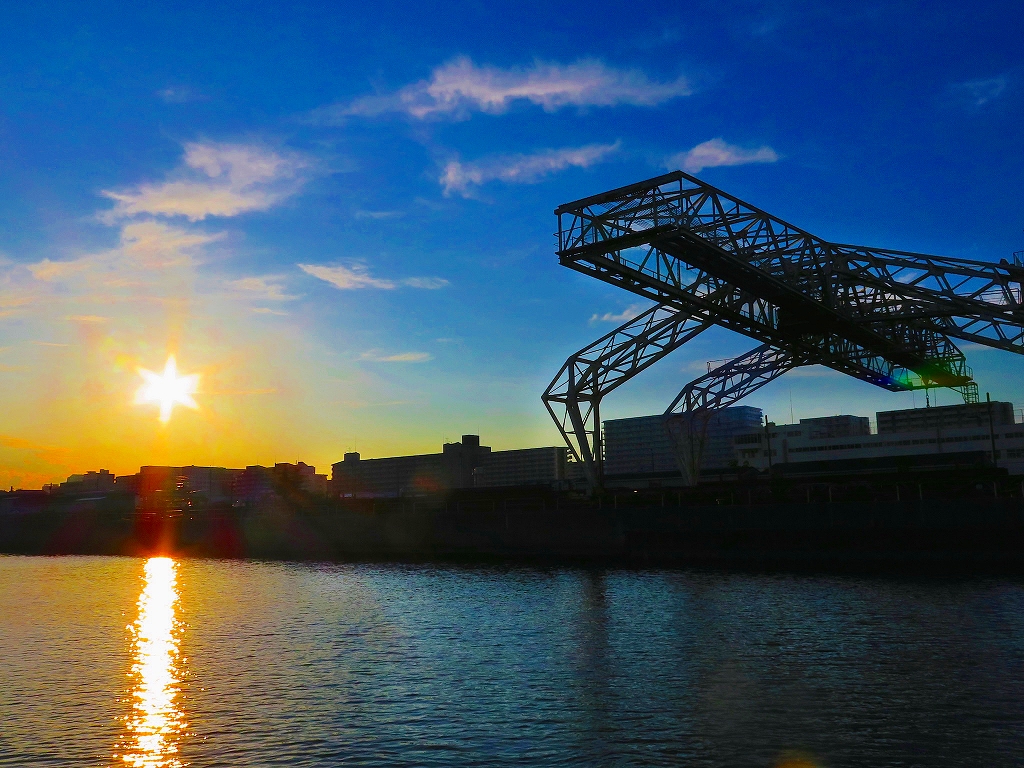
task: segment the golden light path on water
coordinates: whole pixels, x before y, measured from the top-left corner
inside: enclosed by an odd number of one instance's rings
[[[145,584],[138,602],[138,619],[128,627],[132,642],[133,664],[130,674],[132,679],[132,710],[126,719],[126,731],[121,746],[124,753],[117,755],[125,764],[139,768],[176,768],[183,763],[177,758],[178,740],[186,726],[178,698],[180,681],[179,626],[174,612],[177,600],[175,560],[165,557],[153,557],[146,561],[144,574]]]

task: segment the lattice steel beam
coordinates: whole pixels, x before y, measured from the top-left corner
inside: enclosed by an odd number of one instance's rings
[[[664,411],[666,416],[678,414],[713,410],[729,406],[793,368],[808,364],[810,361],[796,357],[790,352],[762,344],[747,353],[717,367],[687,384]]]
[[[679,171],[642,183],[556,208],[559,219],[559,255],[563,263],[590,259],[601,254],[667,284],[682,288],[689,282],[684,274],[706,266],[710,259],[715,275],[785,305],[791,312],[821,319],[836,310],[842,321],[855,322],[882,336],[880,329],[894,322],[913,322],[941,333],[1016,352],[1024,351],[1024,339],[1021,285],[1024,269],[1004,260],[998,264],[829,243]]]
[[[714,369],[692,381],[683,388],[665,411],[665,424],[672,443],[676,459],[687,482],[692,485],[698,480],[710,420],[716,410],[727,407],[786,372],[807,362],[789,352],[763,344],[747,353]]]
[[[1024,311],[1021,288],[1024,270],[1017,260],[997,264],[830,243],[684,173],[677,172],[558,207],[560,263],[656,302],[655,314],[675,312],[702,325],[717,324],[753,338],[786,359],[821,364],[893,391],[944,385],[959,390],[967,401],[977,401],[977,388],[963,355],[951,339],[956,338],[1024,354]],[[602,396],[682,343],[654,344],[652,354],[645,352],[646,332],[632,333],[630,323],[570,358],[543,398],[578,459],[599,479],[600,445],[599,403]]]
[[[577,461],[582,462],[589,477],[594,484],[599,483],[603,455],[600,430],[600,402],[604,396],[714,324],[708,312],[685,312],[672,307],[656,305],[571,356],[558,372],[542,396],[544,404]]]

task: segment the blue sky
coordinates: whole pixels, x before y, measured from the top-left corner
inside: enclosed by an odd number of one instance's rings
[[[566,356],[616,325],[610,318],[644,307],[634,297],[560,268],[554,253],[555,205],[681,167],[825,239],[994,261],[1024,247],[1023,11],[1018,3],[778,3],[693,3],[636,15],[619,4],[376,4],[372,7],[291,3],[183,8],[178,4],[33,4],[8,10],[0,34],[0,401],[0,482],[34,484],[97,465],[128,473],[141,463],[241,464],[303,459],[322,467],[356,445],[365,456],[436,450],[441,440],[476,431],[497,448],[558,443],[538,396]],[[779,421],[808,416],[910,406],[923,396],[893,395],[815,368],[789,374],[749,399]],[[608,397],[604,417],[658,413],[706,363],[752,347],[747,339],[714,331]],[[156,370],[175,352],[181,371],[201,373],[197,412],[180,408],[166,425],[132,401],[140,367]],[[982,391],[1024,405],[1024,358],[966,348]]]

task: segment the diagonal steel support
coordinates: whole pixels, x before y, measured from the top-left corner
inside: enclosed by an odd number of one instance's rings
[[[600,404],[603,397],[714,324],[707,311],[685,312],[672,307],[656,305],[579,351],[568,359],[542,395],[542,400],[576,460],[581,462],[593,486],[600,487],[603,453],[601,442]]]
[[[714,369],[686,385],[665,411],[665,423],[679,467],[688,485],[695,485],[698,480],[710,422],[717,411],[729,406],[790,370],[807,362],[791,352],[763,344],[743,355]]]

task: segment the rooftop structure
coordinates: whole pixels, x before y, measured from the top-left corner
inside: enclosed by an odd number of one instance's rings
[[[504,487],[551,486],[567,479],[567,459],[568,449],[562,446],[494,451],[486,456],[482,465],[475,471],[474,480],[475,487]]]
[[[281,463],[276,463],[271,471],[271,475],[278,487],[296,490],[315,495],[328,495],[328,479],[326,474],[317,474],[315,467],[300,461],[295,464]]]
[[[542,485],[551,485],[565,479],[567,449],[558,447],[494,451],[489,447],[481,445],[478,435],[463,435],[460,443],[444,443],[441,453],[366,459],[355,452],[345,453],[343,461],[331,465],[333,493],[344,496],[401,496],[461,488]]]
[[[463,435],[460,443],[444,443],[441,453],[365,459],[357,452],[345,453],[343,461],[332,465],[332,478],[333,492],[342,495],[400,496],[456,488],[473,487],[473,471],[482,465],[484,457],[492,449],[481,445],[478,435]]]
[[[1012,421],[1013,405],[1001,402],[999,412],[1010,419],[976,419],[980,406],[966,404],[945,409],[931,408],[877,413],[879,425],[888,424],[890,428],[875,434],[865,431],[855,434],[833,434],[808,428],[807,423],[821,421],[816,419],[801,420],[797,425],[775,425],[737,435],[734,440],[737,463],[757,470],[789,475],[855,474],[915,469],[936,471],[965,466],[997,466],[1015,474],[1024,474],[1024,425]],[[933,416],[928,411],[944,411]]]
[[[98,493],[107,493],[113,491],[115,487],[115,475],[104,468],[97,471],[89,471],[83,474],[73,474],[68,477],[67,481],[60,483],[57,489],[50,489],[62,494]]]
[[[966,404],[877,412],[876,421],[878,434],[900,433],[931,429],[989,428],[990,415],[994,426],[1014,425],[1014,408],[1012,403],[994,401],[989,403]]]
[[[138,474],[130,478],[118,478],[118,487],[125,479],[124,486],[135,492],[143,508],[152,509],[191,506],[200,506],[206,504],[231,503],[234,498],[235,484],[243,470],[190,465],[180,467],[147,465],[141,467]]]

